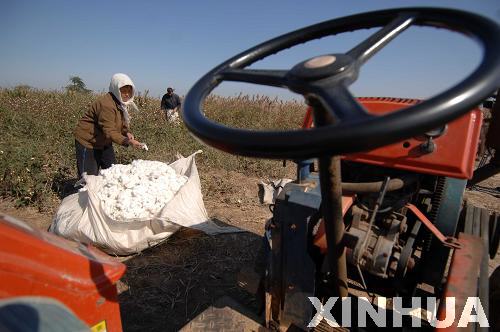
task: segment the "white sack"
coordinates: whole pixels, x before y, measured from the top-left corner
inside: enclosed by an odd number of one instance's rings
[[[259,188],[259,196],[261,204],[273,204],[280,193],[286,184],[293,181],[292,179],[282,178],[284,179],[280,179],[272,181],[270,179],[268,183],[262,181],[258,184]]]
[[[101,205],[98,193],[103,184],[103,176],[84,175],[85,184],[84,189],[63,199],[54,219],[49,231],[69,239],[85,243],[91,243],[109,253],[124,255],[136,253],[158,243],[167,238],[182,226],[195,228],[210,234],[237,232],[242,230],[232,227],[221,227],[213,223],[209,218],[204,206],[200,181],[194,158],[196,154],[202,151],[198,151],[188,157],[180,159],[169,165],[175,170],[177,174],[187,176],[188,180],[154,218],[146,220],[140,219],[121,221],[114,220],[107,215]]]

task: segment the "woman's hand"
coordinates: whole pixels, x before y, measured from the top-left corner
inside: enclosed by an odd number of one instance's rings
[[[129,139],[129,144],[133,146],[135,148],[142,149],[143,144],[140,142],[134,139]]]

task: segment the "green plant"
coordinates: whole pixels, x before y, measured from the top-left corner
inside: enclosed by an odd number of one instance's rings
[[[88,93],[92,91],[88,89],[87,90],[86,85],[80,77],[76,76],[71,76],[69,80],[70,84],[65,87],[66,91],[70,93],[78,92],[79,93]]]

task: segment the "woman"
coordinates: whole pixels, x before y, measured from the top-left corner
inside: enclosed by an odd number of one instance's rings
[[[109,88],[109,92],[105,95],[98,98],[90,107],[78,123],[74,132],[75,138],[76,155],[78,176],[81,177],[84,172],[90,175],[98,175],[99,169],[105,169],[116,163],[116,160],[112,143],[127,146],[131,145],[136,148],[142,148],[143,144],[136,140],[131,132],[129,132],[130,110],[137,110],[137,106],[133,102],[135,92],[135,88],[131,79],[125,74],[118,73],[112,76]]]

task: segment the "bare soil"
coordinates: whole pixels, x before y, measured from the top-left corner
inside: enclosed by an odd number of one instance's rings
[[[257,193],[260,179],[233,172],[212,172],[201,176],[207,176],[220,185],[204,189],[205,206],[210,216],[218,221],[245,229],[248,232],[213,236],[209,236],[201,232],[188,229],[182,229],[160,245],[133,256],[121,259],[127,266],[127,272],[118,284],[122,323],[125,331],[176,331],[223,296],[230,296],[249,308],[256,308],[255,299],[238,286],[237,274],[242,268],[253,265],[262,241],[261,237],[266,220],[272,216],[268,206],[260,204]],[[52,214],[47,213],[43,214],[32,208],[16,209],[10,201],[0,201],[0,210],[44,231],[52,221]],[[500,213],[500,198],[484,192],[466,191],[466,199],[472,203]],[[500,187],[500,173],[493,177],[479,184],[489,188]],[[500,254],[497,259],[490,262],[490,270],[500,265]]]

